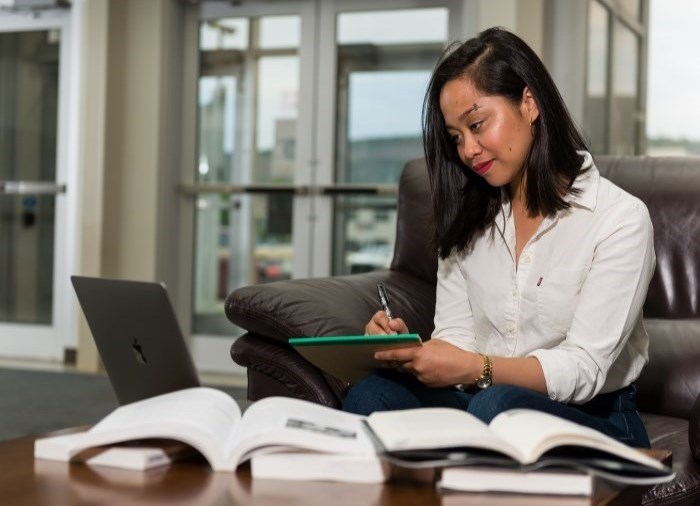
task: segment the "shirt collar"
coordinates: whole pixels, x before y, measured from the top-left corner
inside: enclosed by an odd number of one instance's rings
[[[595,210],[600,179],[600,174],[593,161],[591,154],[586,151],[578,151],[577,153],[583,156],[584,160],[581,167],[581,171],[586,171],[579,174],[574,181],[573,188],[577,189],[578,193],[569,192],[565,198],[568,203],[591,210]]]
[[[585,208],[593,212],[596,206],[600,174],[593,161],[592,155],[587,151],[578,151],[576,152],[584,158],[580,171],[586,170],[576,177],[573,187],[580,191],[576,194],[569,192],[564,198],[565,201],[574,206]],[[495,223],[501,233],[505,233],[507,220],[512,219],[510,201],[504,187],[502,189],[501,195],[502,211],[496,218]],[[546,221],[551,218],[545,218]]]

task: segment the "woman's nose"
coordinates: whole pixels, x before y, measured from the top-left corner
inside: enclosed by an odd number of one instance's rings
[[[480,144],[474,135],[469,135],[464,138],[464,141],[462,147],[462,157],[464,162],[470,162],[474,157],[480,153],[482,148]]]

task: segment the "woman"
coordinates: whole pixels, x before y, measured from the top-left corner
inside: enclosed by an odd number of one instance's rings
[[[443,56],[432,76],[424,103],[424,144],[434,207],[439,258],[434,334],[424,347],[380,352],[374,355],[387,369],[354,385],[344,401],[344,410],[358,413],[429,406],[448,406],[467,410],[487,423],[500,412],[520,406],[548,412],[601,431],[629,445],[649,447],[648,438],[637,409],[634,382],[648,359],[648,339],[642,323],[642,307],[654,268],[653,231],[645,204],[601,177],[549,74],[535,53],[520,38],[502,29],[489,29]],[[405,333],[409,331],[401,318],[390,319],[380,310],[365,327],[368,334]]]

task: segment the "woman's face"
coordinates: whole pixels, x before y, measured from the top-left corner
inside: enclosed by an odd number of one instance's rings
[[[448,81],[443,87],[440,94],[440,106],[447,129],[454,142],[459,156],[463,163],[495,187],[509,185],[512,197],[518,194],[522,180],[522,173],[532,142],[531,124],[539,116],[537,106],[529,90],[525,87],[521,102],[515,105],[504,97],[481,94],[467,79],[459,78]]]

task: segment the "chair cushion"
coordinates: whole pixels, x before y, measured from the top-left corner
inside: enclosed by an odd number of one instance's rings
[[[668,320],[646,319],[645,326],[650,338],[649,349],[649,362],[643,370],[638,382],[638,395],[640,410],[688,419],[693,405],[700,391],[700,320]]]

